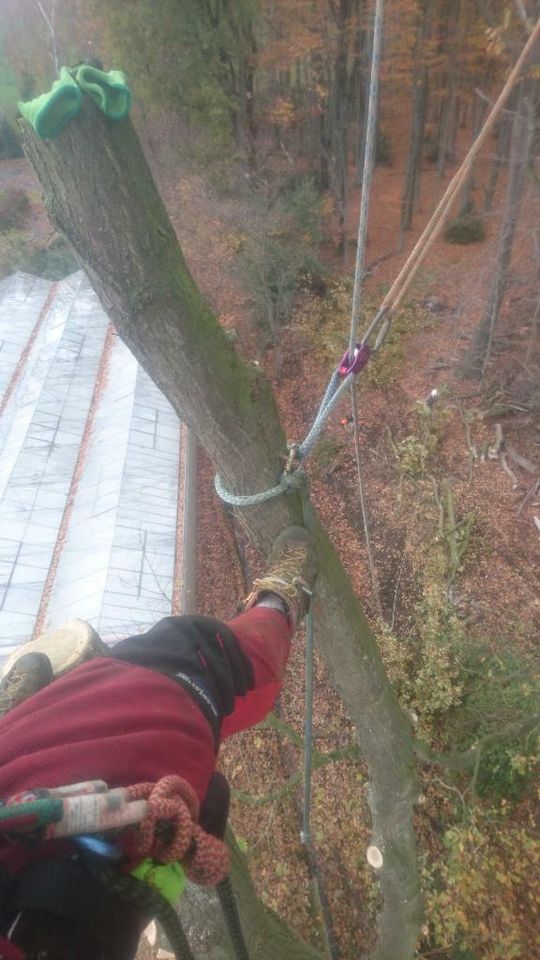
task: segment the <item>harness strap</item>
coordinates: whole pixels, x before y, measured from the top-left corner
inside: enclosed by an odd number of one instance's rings
[[[88,872],[81,863],[59,859],[46,859],[29,864],[24,870],[18,881],[13,900],[15,910],[38,910],[69,919],[81,927],[93,942],[97,942],[117,960],[135,955],[141,928],[140,908],[130,903],[111,898],[102,883]]]

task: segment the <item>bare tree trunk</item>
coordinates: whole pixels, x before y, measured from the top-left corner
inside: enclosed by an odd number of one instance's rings
[[[472,113],[472,143],[474,143],[482,127],[487,108],[487,102],[478,96],[474,103]],[[472,197],[475,186],[474,166],[464,185],[459,213],[460,217],[472,212],[473,206],[473,202]]]
[[[334,15],[338,32],[337,49],[333,73],[333,83],[330,98],[330,111],[334,188],[334,193],[337,204],[340,251],[346,261],[346,225],[348,190],[348,168],[349,152],[348,148],[349,90],[348,64],[350,19],[352,11],[352,0],[336,0]]]
[[[370,61],[368,40],[369,36],[368,26],[369,18],[365,0],[360,0],[357,12],[357,23],[354,47],[354,66],[351,78],[351,98],[353,105],[352,114],[356,138],[356,155],[354,160],[356,171],[356,184],[360,183],[362,174],[365,137],[365,107],[369,95]]]
[[[425,45],[430,35],[432,18],[434,6],[434,0],[429,0],[421,8],[421,18],[415,51],[415,64],[413,86],[413,100],[411,126],[411,135],[408,155],[404,189],[402,197],[401,210],[401,233],[410,230],[412,226],[415,199],[419,194],[421,170],[422,152],[428,95],[429,69],[425,57]]]
[[[44,188],[45,202],[53,224],[65,235],[119,333],[185,422],[190,425],[211,457],[227,488],[241,494],[273,487],[281,473],[286,444],[270,385],[257,368],[241,361],[192,280],[129,119],[112,124],[88,101],[77,118],[55,141],[41,142],[26,123],[21,121],[24,148]],[[387,678],[374,637],[331,542],[313,512],[311,522],[315,533],[320,572],[314,604],[318,645],[334,683],[353,720],[360,746],[369,764],[373,843],[382,851],[383,866],[377,871],[383,897],[377,946],[373,955],[376,960],[412,960],[422,915],[412,815],[418,793],[411,730]],[[240,512],[240,518],[253,541],[266,552],[282,527],[302,519],[300,497],[295,493]]]
[[[452,145],[457,117],[458,101],[457,91],[461,58],[462,33],[461,22],[461,0],[456,0],[452,21],[448,26],[448,35],[452,32],[454,36],[448,36],[448,70],[446,82],[446,95],[444,100],[440,128],[437,169],[439,179],[443,179],[446,169],[447,162],[453,160]],[[451,6],[447,9],[450,13]]]
[[[485,191],[483,214],[490,213],[492,209],[500,171],[507,161],[510,138],[510,132],[512,128],[511,104],[515,98],[512,98],[507,108],[503,113],[497,126],[496,145],[495,151],[490,166],[488,181]]]
[[[510,147],[508,180],[505,205],[500,232],[497,256],[486,309],[475,333],[470,349],[465,355],[460,365],[461,373],[465,376],[479,378],[483,376],[490,354],[493,335],[507,286],[513,245],[521,204],[533,129],[533,97],[527,94],[526,82],[522,81],[520,88],[513,121]]]

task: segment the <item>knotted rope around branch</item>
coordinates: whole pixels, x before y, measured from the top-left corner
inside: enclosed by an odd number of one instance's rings
[[[139,783],[128,788],[130,800],[145,799],[148,805],[148,812],[138,828],[138,853],[143,857],[150,857],[162,863],[181,861],[189,878],[195,883],[202,886],[218,885],[229,873],[229,852],[223,841],[205,832],[198,824],[199,804],[193,788],[181,777],[170,774],[156,783]],[[173,828],[172,835],[167,835],[167,825]]]

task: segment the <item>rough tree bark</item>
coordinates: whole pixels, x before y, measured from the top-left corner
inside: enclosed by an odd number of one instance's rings
[[[90,103],[85,102],[79,116],[55,141],[41,142],[26,123],[20,121],[24,148],[43,186],[45,202],[54,226],[64,234],[122,338],[183,419],[193,429],[231,492],[248,493],[274,485],[281,472],[286,443],[270,384],[255,366],[241,361],[192,280],[130,121],[111,123]],[[412,815],[418,792],[411,731],[388,680],[373,635],[330,540],[313,513],[320,572],[314,605],[318,646],[334,683],[355,724],[358,740],[370,770],[369,798],[372,815],[372,841],[383,853],[383,867],[377,872],[383,897],[375,960],[409,960],[413,957],[421,918],[421,906]],[[253,541],[265,552],[281,528],[301,518],[301,503],[296,493],[241,512],[240,517]]]

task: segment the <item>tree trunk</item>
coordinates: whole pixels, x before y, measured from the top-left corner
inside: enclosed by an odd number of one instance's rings
[[[460,365],[460,370],[463,376],[478,378],[482,377],[489,359],[494,331],[507,286],[512,251],[516,228],[520,210],[533,127],[533,99],[525,93],[525,82],[521,82],[513,121],[510,148],[508,178],[505,204],[499,237],[498,251],[486,309],[475,333],[470,349],[465,355]]]
[[[485,191],[483,213],[487,214],[491,212],[501,168],[506,164],[508,157],[508,153],[510,141],[510,132],[512,128],[512,119],[510,114],[515,98],[512,96],[497,126],[495,150],[491,161],[487,185]]]
[[[286,443],[270,384],[254,365],[242,362],[193,282],[129,119],[113,124],[86,100],[80,113],[57,140],[41,142],[25,122],[21,121],[24,148],[44,188],[45,202],[53,223],[66,237],[120,335],[184,421],[194,430],[229,490],[245,494],[273,486],[281,473]],[[312,518],[320,570],[314,605],[318,646],[355,725],[358,739],[370,769],[369,798],[373,821],[373,841],[385,858],[378,875],[383,896],[378,942],[373,956],[379,960],[412,960],[422,915],[412,819],[417,787],[411,730],[385,674],[375,640],[331,542],[313,512]],[[240,518],[254,542],[266,553],[278,532],[292,522],[301,522],[301,503],[297,492],[239,512]]]
[[[454,129],[457,118],[458,99],[457,92],[460,67],[460,56],[462,52],[461,5],[461,0],[457,0],[453,12],[453,17],[450,17],[451,8],[449,4],[448,11],[449,15],[447,28],[448,48],[448,70],[446,80],[446,94],[443,107],[439,135],[438,160],[437,167],[439,180],[443,179],[446,169],[447,162],[453,160],[452,148]]]
[[[474,207],[473,198],[473,194],[475,187],[474,165],[464,185],[459,212],[458,216],[462,217],[472,212]],[[472,111],[472,144],[475,141],[482,127],[487,109],[487,105],[486,101],[476,96]]]
[[[339,0],[334,14],[338,33],[336,55],[333,67],[333,81],[330,97],[329,115],[331,126],[333,189],[337,207],[340,252],[346,259],[346,222],[348,191],[348,168],[349,152],[348,148],[349,90],[348,63],[350,20],[352,9],[352,0]]]
[[[414,57],[415,61],[410,145],[408,154],[404,189],[402,197],[401,210],[401,233],[411,230],[412,224],[415,199],[419,194],[422,154],[428,93],[429,69],[425,57],[425,46],[431,32],[431,26],[434,4],[434,0],[430,0],[422,9]]]
[[[358,186],[362,177],[365,134],[365,107],[367,103],[369,92],[370,64],[369,47],[369,16],[366,5],[365,0],[360,0],[357,11],[357,22],[354,45],[354,63],[350,81],[351,95],[351,114],[356,142],[356,155],[354,161],[356,171],[355,181]]]

